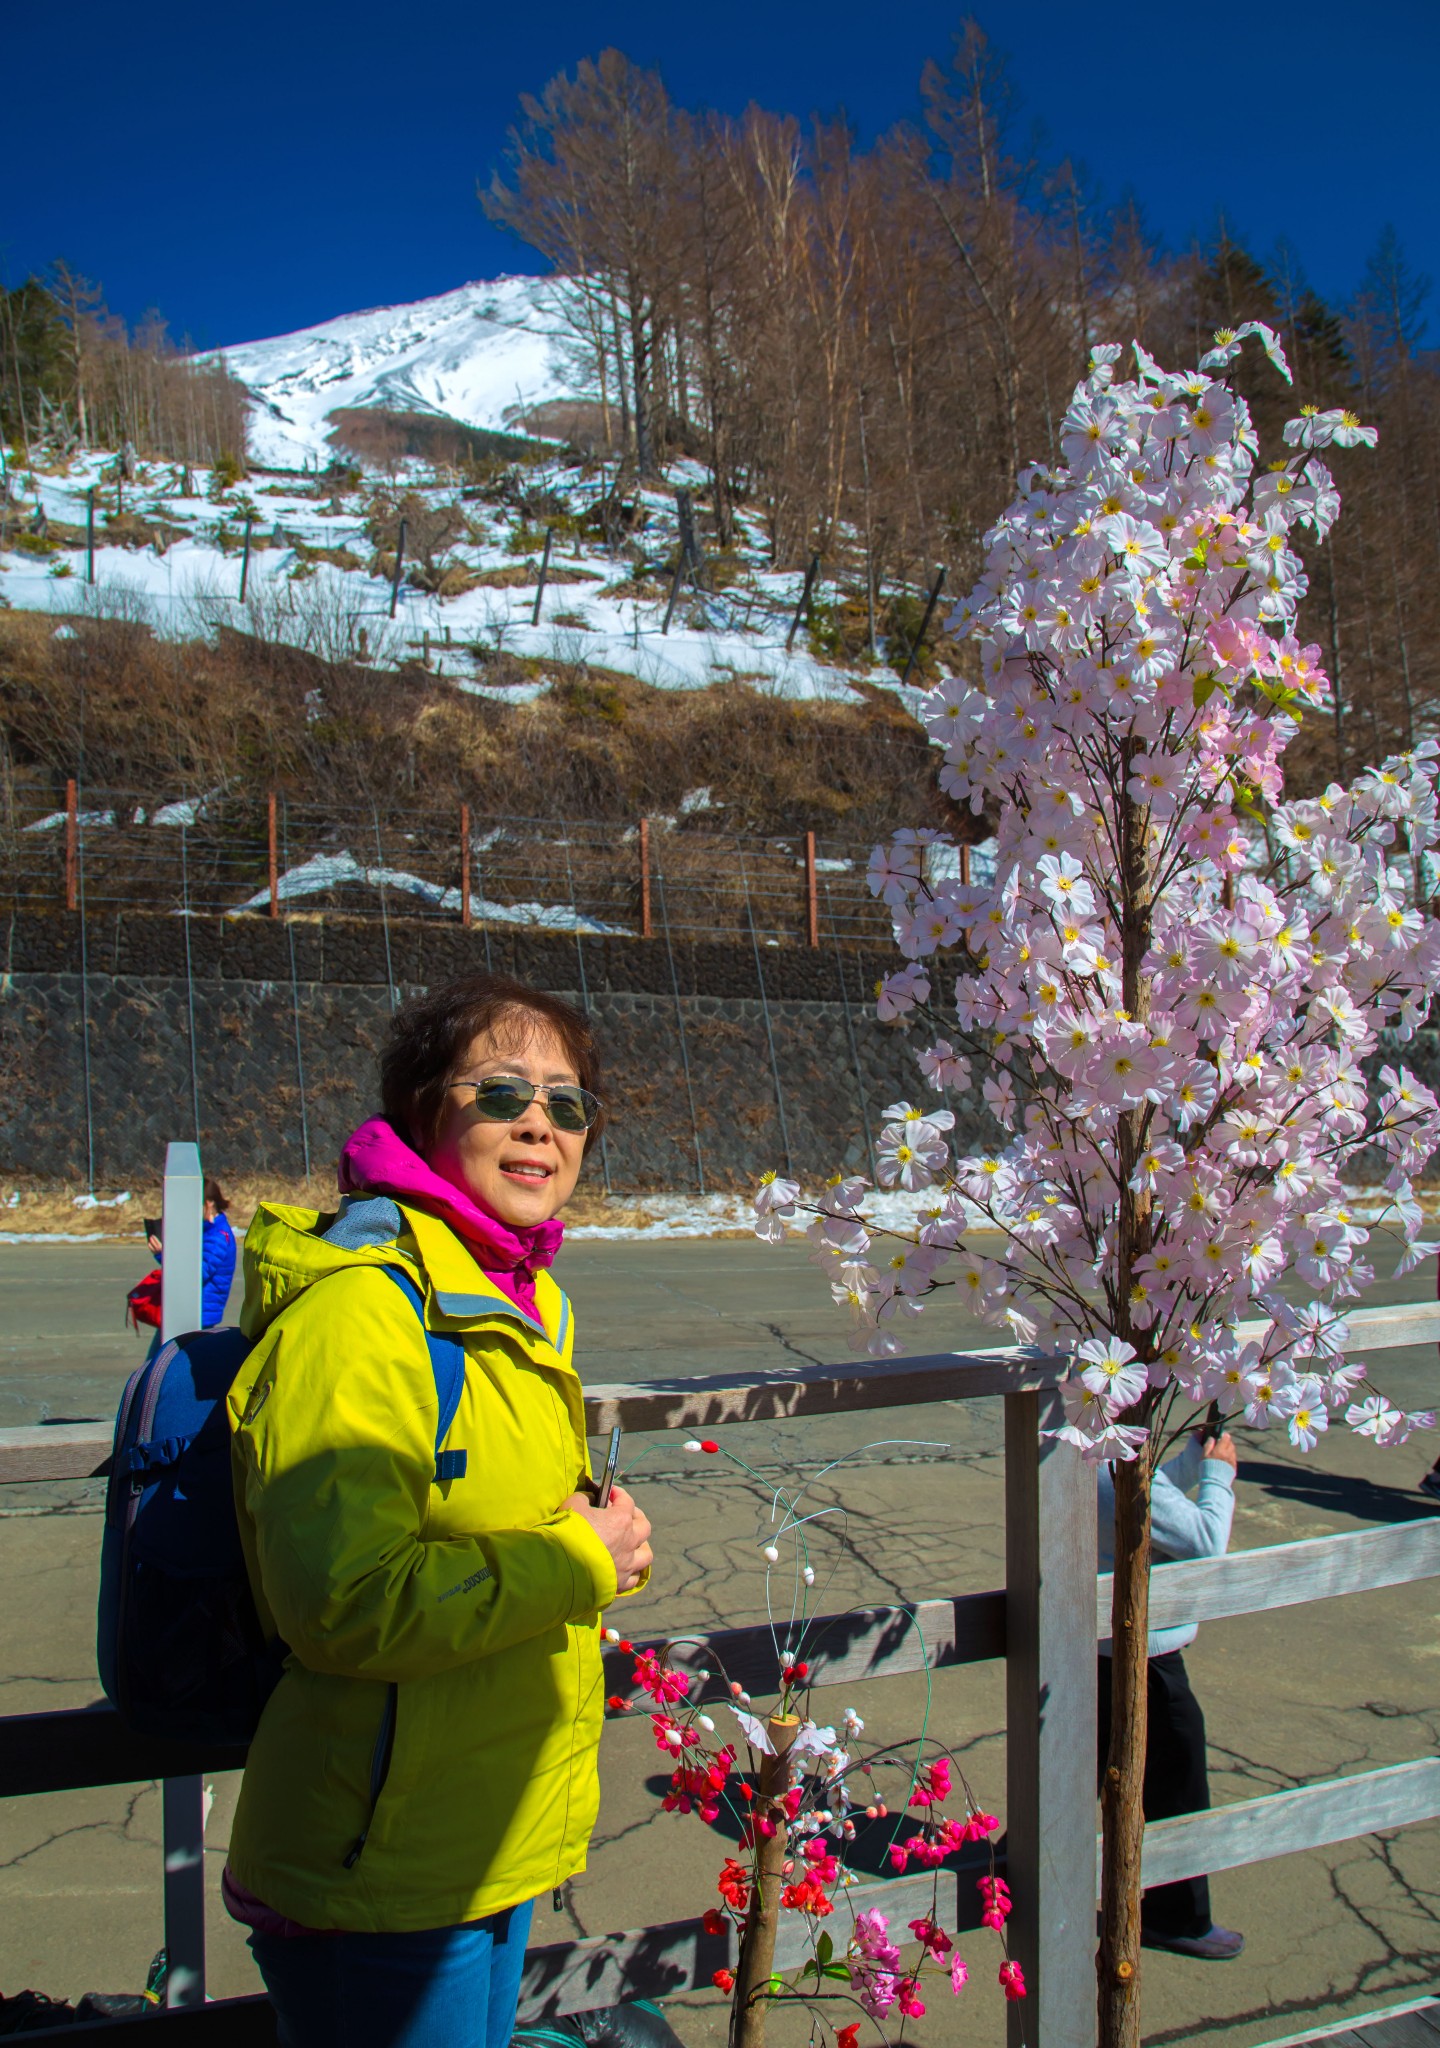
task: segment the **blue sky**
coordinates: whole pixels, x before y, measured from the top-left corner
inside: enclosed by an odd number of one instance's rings
[[[261,338],[359,308],[423,297],[472,278],[537,267],[527,251],[483,220],[474,188],[500,157],[519,94],[609,42],[662,71],[676,101],[739,112],[750,101],[794,113],[846,111],[864,139],[917,109],[917,79],[925,56],[945,57],[964,9],[928,0],[831,0],[826,8],[757,0],[691,10],[651,0],[423,9],[356,0],[249,0],[243,9],[198,8],[157,0],[146,10],[71,0],[61,36],[48,9],[13,9],[5,31],[7,203],[0,213],[0,273],[10,283],[59,254],[104,285],[111,305],[133,319],[151,305],[203,346]],[[1326,296],[1346,298],[1386,222],[1394,224],[1414,269],[1440,276],[1440,179],[1436,178],[1434,92],[1440,58],[1440,9],[1433,0],[1372,0],[1370,7],[1286,0],[1247,10],[1100,9],[1069,0],[976,0],[971,10],[1009,62],[1021,137],[1048,159],[1075,158],[1110,197],[1133,190],[1153,231],[1175,247],[1210,235],[1222,210],[1233,234],[1263,255],[1285,236],[1309,281]],[[1440,300],[1433,301],[1427,344],[1440,339]]]

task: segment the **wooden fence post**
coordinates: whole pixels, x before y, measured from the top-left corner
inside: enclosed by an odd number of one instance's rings
[[[553,541],[553,526],[547,525],[536,593],[532,609],[531,625],[536,628],[540,622],[541,610],[550,564]]]
[[[902,686],[908,682],[941,593],[947,570],[942,566],[937,574],[926,605],[919,630],[909,654],[901,678]]]
[[[242,564],[238,602],[243,605],[246,600],[253,520],[248,514],[245,518],[242,557]]]
[[[277,799],[275,791],[268,794],[267,820],[269,902],[269,914],[272,919],[279,917],[278,872]]]
[[[407,530],[407,522],[403,517],[399,522],[395,565],[393,574],[389,608],[389,615],[391,619],[395,618],[404,559],[405,546]]]
[[[639,824],[640,883],[641,899],[641,936],[645,939],[652,938],[650,871],[649,820],[642,817]]]
[[[87,491],[87,584],[93,586],[95,579],[95,488],[92,484]]]
[[[78,796],[76,779],[69,778],[66,785],[66,835],[65,844],[66,906],[69,911],[76,911],[78,902]]]
[[[202,2007],[205,1999],[204,1782],[199,1774],[162,1780],[162,1816],[165,1944],[168,1957],[166,2004],[171,2007]],[[201,1323],[201,1278],[203,1226],[203,1183],[198,1145],[173,1142],[167,1146],[163,1192],[162,1341],[198,1329]]]
[[[962,886],[969,887],[971,882],[971,850],[969,844],[962,844],[960,851],[960,877]]]
[[[463,928],[469,929],[472,923],[470,877],[471,850],[470,845],[470,810],[468,804],[462,803],[460,809],[461,853],[461,922]]]
[[[805,575],[803,585],[786,639],[786,653],[791,653],[794,638],[801,620],[810,604],[821,561],[820,554],[812,554]]]
[[[1040,1433],[1064,1420],[1058,1393],[1005,1396],[1007,1781],[1007,1875],[1016,1903],[1009,1925],[1011,1952],[1021,1964],[1030,1995],[1009,2010],[1009,2048],[1095,2048],[1095,1827],[1097,1716],[1096,1613],[1096,1483],[1094,1473],[1070,1447]]]
[[[819,948],[815,836],[813,830],[805,833],[805,854],[807,905],[807,944],[812,948]]]

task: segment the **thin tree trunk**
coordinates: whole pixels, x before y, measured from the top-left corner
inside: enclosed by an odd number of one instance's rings
[[[759,1793],[753,1810],[756,1820],[763,1816],[775,1821],[774,1834],[762,1839],[758,1861],[759,1871],[742,1940],[731,2018],[731,2048],[764,2048],[768,2001],[764,1995],[772,1973],[784,1863],[788,1846],[788,1821],[779,1801],[791,1786],[791,1749],[800,1724],[797,1716],[773,1716],[766,1725],[776,1753],[762,1758]]]
[[[1112,1619],[1111,1741],[1102,1786],[1102,1870],[1101,1939],[1097,1958],[1099,2048],[1137,2048],[1141,2038],[1140,1973],[1141,1862],[1144,1826],[1142,1793],[1146,1754],[1148,1691],[1148,1603],[1150,1556],[1150,1458],[1148,1441],[1134,1461],[1114,1466],[1116,1509]]]
[[[1099,2048],[1140,2048],[1140,1911],[1148,1689],[1148,1597],[1150,1554],[1150,1446],[1147,1438],[1134,1461],[1113,1466],[1116,1501],[1114,1584],[1112,1607],[1112,1734],[1102,1787],[1102,1847],[1101,1941],[1097,1958]],[[1151,942],[1152,878],[1148,809],[1126,795],[1121,802],[1120,886],[1121,890],[1122,1002],[1132,1020],[1148,1020],[1152,986],[1142,967]],[[1114,1312],[1115,1332],[1149,1358],[1148,1329],[1134,1330],[1131,1318],[1131,1279],[1136,1264],[1151,1249],[1151,1196],[1128,1185],[1146,1138],[1149,1111],[1143,1104],[1121,1114],[1118,1133],[1120,1192]],[[1147,1392],[1125,1417],[1130,1423],[1147,1423],[1154,1396]],[[1124,742],[1121,776],[1128,781],[1138,739]]]

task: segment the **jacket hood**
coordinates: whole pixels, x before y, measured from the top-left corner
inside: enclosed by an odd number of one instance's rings
[[[410,1273],[427,1303],[427,1324],[459,1330],[499,1319],[538,1358],[558,1357],[568,1371],[573,1334],[568,1300],[547,1272],[539,1273],[532,1308],[521,1307],[495,1277],[487,1275],[452,1229],[424,1211],[381,1197],[346,1197],[337,1214],[278,1204],[261,1204],[247,1231],[244,1258],[244,1299],[239,1325],[253,1343],[295,1299],[321,1279],[339,1270],[370,1264],[402,1267]]]

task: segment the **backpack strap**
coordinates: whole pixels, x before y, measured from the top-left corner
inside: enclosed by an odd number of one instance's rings
[[[467,1453],[465,1449],[442,1450],[441,1446],[455,1418],[464,1387],[466,1360],[462,1342],[457,1338],[433,1332],[425,1325],[423,1299],[409,1276],[397,1268],[386,1265],[382,1269],[406,1297],[421,1324],[436,1386],[439,1412],[435,1443],[436,1447],[435,1484],[463,1477],[467,1466]]]

